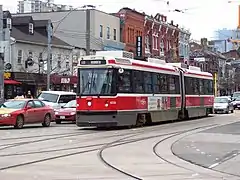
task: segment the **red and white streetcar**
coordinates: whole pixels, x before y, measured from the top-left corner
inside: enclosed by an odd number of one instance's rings
[[[213,75],[207,72],[203,72],[197,67],[189,66],[179,63],[167,63],[162,60],[151,58],[147,61],[133,60],[133,53],[122,51],[99,51],[95,55],[82,57],[79,62],[78,71],[78,77],[79,81],[77,89],[76,125],[81,127],[88,126],[106,127],[115,126],[130,126],[134,125],[141,126],[147,123],[172,120],[183,119],[206,116],[213,112]]]

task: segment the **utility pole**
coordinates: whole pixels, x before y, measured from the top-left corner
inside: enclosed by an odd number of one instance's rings
[[[51,56],[51,43],[52,29],[51,22],[52,21],[48,20],[47,31],[48,40],[48,44],[47,47],[48,45],[47,60],[47,89],[49,92],[50,88],[50,82],[51,66],[51,62],[50,64]]]
[[[4,48],[2,47],[3,45],[3,39],[4,41],[3,36],[3,14],[2,5],[0,5],[0,104],[4,102]]]
[[[90,55],[90,47],[91,39],[90,35],[91,31],[90,33],[90,27],[91,29],[90,25],[91,21],[90,23],[91,19],[90,21],[91,18],[90,9],[86,9],[86,55]]]

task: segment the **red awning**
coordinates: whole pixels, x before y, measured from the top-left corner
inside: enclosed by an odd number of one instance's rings
[[[21,84],[23,83],[13,80],[6,80],[5,78],[4,83],[5,84],[16,85]]]

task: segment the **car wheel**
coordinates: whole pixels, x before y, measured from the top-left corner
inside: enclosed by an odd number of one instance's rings
[[[234,110],[231,110],[231,113],[234,113]]]
[[[227,108],[226,113],[227,114],[229,114],[229,108]]]
[[[61,120],[55,120],[56,124],[61,124]]]
[[[48,113],[46,116],[45,114],[44,120],[42,124],[43,127],[49,127],[51,123],[51,117]]]
[[[16,123],[14,127],[14,128],[19,129],[23,128],[24,123],[24,119],[23,116],[19,115],[19,117],[18,115],[16,119]]]

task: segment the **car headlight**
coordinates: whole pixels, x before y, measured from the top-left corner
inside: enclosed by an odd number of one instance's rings
[[[75,112],[71,112],[70,115],[75,115],[76,113]]]
[[[11,117],[11,114],[2,114],[1,117]]]
[[[58,114],[60,113],[57,111],[55,111],[56,116]]]

